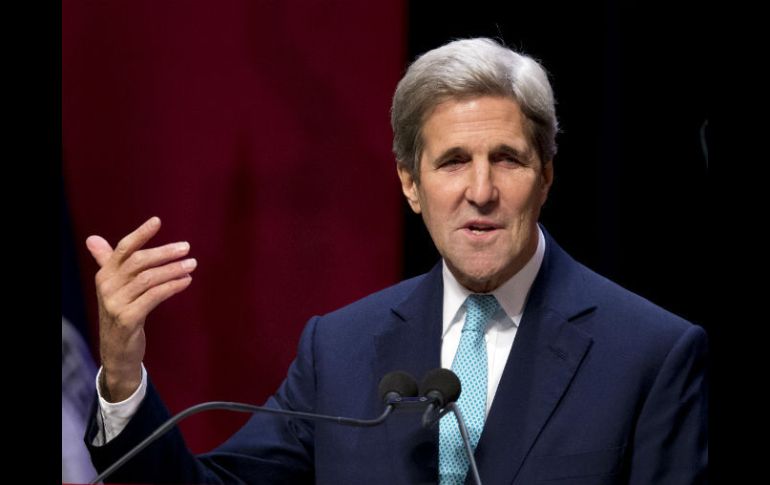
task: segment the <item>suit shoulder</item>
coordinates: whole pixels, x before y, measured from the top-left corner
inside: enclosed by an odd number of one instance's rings
[[[673,356],[692,355],[705,355],[707,346],[707,335],[702,328],[671,312],[578,263],[573,283],[579,283],[582,294],[590,304],[590,310],[569,320],[573,326],[591,337],[593,361],[608,365],[625,376],[635,376],[649,388],[667,361]]]
[[[391,309],[406,299],[425,278],[426,273],[400,282],[371,294],[322,316],[318,319],[326,324],[344,324],[348,322],[364,322],[368,320],[378,319],[382,321],[385,316],[390,313]],[[372,325],[377,324],[373,320]]]
[[[676,340],[684,333],[690,331],[702,332],[702,328],[664,308],[652,302],[646,298],[625,288],[579,263],[581,276],[585,282],[585,287],[594,301],[598,303],[596,311],[601,320],[623,327],[625,331],[634,330],[641,334],[647,334],[653,339]]]

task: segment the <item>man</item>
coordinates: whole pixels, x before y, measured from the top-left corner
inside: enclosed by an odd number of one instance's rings
[[[429,273],[403,282],[308,323],[286,379],[266,405],[285,409],[358,417],[375,416],[382,411],[376,383],[391,370],[404,370],[419,378],[435,367],[453,368],[462,381],[459,404],[465,415],[481,478],[487,483],[632,484],[685,484],[705,482],[707,455],[705,364],[706,336],[700,329],[608,281],[571,259],[537,222],[553,180],[557,125],[552,92],[545,72],[535,61],[487,39],[456,40],[417,59],[397,86],[392,109],[395,151],[402,188],[411,208],[421,215],[443,259]],[[468,468],[454,417],[444,417],[437,429],[424,429],[414,414],[396,413],[378,428],[351,428],[257,414],[224,444],[207,455],[191,456],[177,431],[150,447],[111,478],[117,482],[376,483],[464,483]],[[93,235],[86,243],[101,268],[97,275],[100,316],[102,364],[99,379],[100,400],[86,437],[96,468],[104,469],[169,417],[141,364],[144,353],[144,319],[156,305],[188,286],[195,259],[183,259],[190,245],[176,244],[141,250],[161,227],[154,217],[121,241],[114,251],[104,239]]]

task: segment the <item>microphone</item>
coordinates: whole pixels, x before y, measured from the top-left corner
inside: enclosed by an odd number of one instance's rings
[[[180,421],[194,414],[209,410],[225,410],[250,413],[261,412],[316,421],[334,422],[338,424],[359,427],[372,427],[383,423],[395,408],[397,402],[403,397],[414,397],[417,393],[417,384],[413,377],[407,373],[400,371],[392,371],[382,378],[379,385],[379,393],[386,407],[381,415],[373,419],[360,419],[317,414],[304,412],[270,408],[242,403],[217,401],[207,402],[192,406],[173,416],[165,422],[146,438],[95,478],[89,484],[96,484],[105,479],[129,460],[167,432]]]
[[[408,373],[401,371],[392,371],[384,376],[381,380],[378,387],[378,392],[383,402],[387,405],[391,405],[396,401],[403,397],[416,397],[418,394],[418,387],[415,379]]]
[[[469,470],[472,475],[476,485],[481,485],[481,481],[467,429],[459,407],[456,402],[461,394],[461,382],[455,373],[448,369],[438,368],[427,373],[420,386],[420,394],[432,400],[423,416],[422,423],[424,427],[428,428],[434,425],[449,412],[454,412],[469,463]]]
[[[422,421],[422,425],[427,428],[433,426],[440,418],[438,412],[450,403],[457,401],[461,392],[461,384],[459,379],[455,373],[448,369],[438,368],[428,372],[423,379],[420,386],[420,395],[427,397],[431,401],[423,415]]]

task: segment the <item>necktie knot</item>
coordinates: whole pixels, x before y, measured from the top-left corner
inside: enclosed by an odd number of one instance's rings
[[[483,332],[489,320],[499,307],[497,299],[492,294],[470,294],[466,300],[466,309],[467,313],[463,331]]]

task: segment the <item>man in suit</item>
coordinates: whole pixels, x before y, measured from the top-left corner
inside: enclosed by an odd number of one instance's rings
[[[347,416],[375,416],[383,410],[376,388],[381,376],[398,368],[418,377],[437,367],[453,368],[464,388],[458,403],[465,416],[482,481],[489,484],[705,484],[707,461],[706,337],[703,330],[604,279],[570,258],[537,221],[554,177],[556,120],[553,97],[545,71],[535,61],[485,38],[455,41],[427,53],[413,63],[396,89],[391,116],[398,173],[408,204],[421,215],[443,259],[431,271],[308,322],[287,377],[266,405],[278,408]],[[177,430],[144,451],[110,479],[122,482],[208,483],[463,483],[470,480],[456,422],[450,414],[429,430],[420,425],[419,414],[395,413],[381,427],[351,428],[258,414],[219,448],[197,457],[190,454]],[[144,353],[144,318],[157,304],[188,286],[195,261],[185,258],[190,246],[176,244],[139,250],[159,230],[160,220],[152,218],[113,248],[103,239],[93,235],[86,243],[101,267],[96,277],[100,308],[102,367],[99,377],[99,400],[85,440],[100,471],[124,454],[169,416],[141,363]]]

